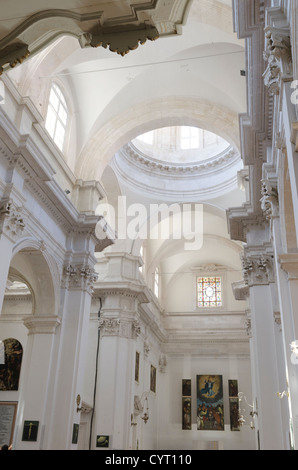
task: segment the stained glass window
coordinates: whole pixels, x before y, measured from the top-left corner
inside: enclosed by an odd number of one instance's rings
[[[205,307],[209,308],[216,307],[222,307],[222,294],[221,277],[197,277],[197,307]]]

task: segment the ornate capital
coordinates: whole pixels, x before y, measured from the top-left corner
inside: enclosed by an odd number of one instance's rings
[[[272,282],[274,282],[274,271],[273,256],[265,254],[260,255],[258,254],[244,254],[242,258],[242,267],[244,279],[245,283],[250,287],[257,285],[267,285]]]
[[[278,192],[277,188],[274,184],[267,180],[262,180],[262,186],[261,191],[262,197],[260,201],[261,203],[261,207],[266,218],[268,220],[275,216],[278,216],[279,210],[279,203]]]
[[[92,295],[94,285],[98,278],[98,275],[93,268],[92,268],[87,264],[83,264],[75,265],[67,264],[64,268],[63,272],[62,283],[62,288],[73,290],[82,290],[87,291]]]
[[[99,322],[99,326],[100,330],[102,336],[118,336],[123,338],[132,339],[136,339],[140,332],[140,328],[139,321],[134,319],[131,320],[126,318],[112,317],[107,317],[105,318],[100,318]]]
[[[25,222],[21,207],[16,206],[14,202],[10,199],[6,198],[0,202],[0,234],[4,233],[6,235],[13,241],[16,241],[22,234],[24,230],[25,226]]]
[[[266,48],[264,54],[264,59],[267,63],[267,67],[263,75],[265,85],[268,89],[270,95],[278,95],[280,92],[281,79],[285,79],[289,80],[292,76],[292,61],[291,42],[290,33],[288,29],[275,28],[269,25],[265,30],[265,36]]]

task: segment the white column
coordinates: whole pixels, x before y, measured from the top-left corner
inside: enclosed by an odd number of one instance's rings
[[[77,259],[65,266],[63,275],[61,307],[61,326],[57,340],[57,349],[55,361],[52,368],[52,374],[53,380],[51,386],[51,398],[47,412],[47,419],[48,425],[45,433],[44,444],[44,449],[56,450],[63,449],[76,449],[78,444],[72,444],[73,425],[80,423],[80,414],[77,409],[80,405],[80,397],[82,396],[86,350],[88,335],[88,329],[91,305],[92,287],[97,277],[92,266],[93,262],[89,259],[90,264],[85,260],[79,263]]]
[[[250,289],[251,328],[252,336],[251,340],[253,368],[254,373],[252,382],[255,395],[254,403],[257,409],[258,415],[256,422],[259,435],[260,450],[280,450],[285,449],[285,445],[283,433],[281,406],[280,400],[277,395],[280,386],[278,369],[277,346],[275,342],[275,322],[270,283],[273,282],[273,260],[272,255],[264,253],[264,251],[260,254],[251,251],[250,253],[246,252],[243,261],[244,275]]]
[[[285,332],[285,343],[288,372],[289,398],[293,422],[292,426],[294,445],[296,450],[298,447],[298,403],[297,399],[298,393],[298,364],[295,363],[291,357],[290,343],[298,338],[298,255],[293,253],[290,254],[284,254],[279,256],[280,265],[282,269],[280,271],[280,288],[286,309],[283,321]]]
[[[130,313],[124,308],[123,300],[127,306],[128,298],[119,293],[105,298],[100,323],[100,339],[97,392],[95,407],[95,420],[92,444],[93,449],[96,445],[96,436],[101,435],[108,435],[110,439],[110,449],[130,449],[132,444],[131,414],[133,413],[133,401],[132,386],[134,379],[135,351],[135,340],[139,331],[139,324],[137,318],[137,312],[133,310],[135,302],[134,296],[130,299],[131,305]],[[115,307],[115,314],[111,314],[112,302]],[[122,303],[122,311],[119,313],[119,307]],[[104,309],[108,306],[108,312]]]
[[[135,364],[136,339],[140,332],[140,324],[138,310],[139,303],[149,302],[143,292],[144,286],[138,281],[139,271],[139,258],[124,253],[109,253],[105,255],[108,259],[107,274],[104,280],[95,290],[96,294],[102,297],[103,303],[100,318],[100,340],[98,368],[98,375],[92,443],[92,449],[96,448],[96,438],[100,435],[107,435],[110,439],[109,449],[130,449],[133,445],[133,430],[131,424],[131,416],[134,412],[134,396],[133,391]]]
[[[60,318],[52,316],[41,316],[35,315],[25,319],[24,324],[29,329],[27,345],[23,361],[21,386],[18,409],[17,426],[18,431],[15,444],[15,448],[19,450],[35,450],[42,449],[42,441],[45,424],[45,413],[49,381],[49,376],[54,344],[54,339],[57,326],[60,324]],[[25,421],[38,423],[38,430],[36,440],[27,440],[28,436],[23,441],[23,433]]]

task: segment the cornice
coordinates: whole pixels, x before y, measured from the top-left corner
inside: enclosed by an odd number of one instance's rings
[[[181,178],[186,177],[190,174],[195,177],[202,174],[206,175],[217,170],[220,171],[225,167],[234,164],[240,160],[240,155],[231,146],[226,150],[217,155],[202,161],[202,162],[199,161],[194,163],[188,164],[184,162],[180,164],[170,163],[155,159],[146,155],[140,151],[130,142],[121,149],[121,157],[124,157],[129,163],[137,166],[143,170],[147,170],[150,174],[155,173],[164,177],[165,175],[169,177],[173,176]]]

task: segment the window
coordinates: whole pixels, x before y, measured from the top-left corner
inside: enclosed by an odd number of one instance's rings
[[[53,84],[51,89],[47,114],[45,126],[48,132],[59,149],[62,151],[64,143],[68,120],[69,115],[67,105],[63,94],[59,87],[55,84]]]
[[[154,293],[157,298],[159,297],[159,273],[158,266],[155,270],[154,275]]]
[[[184,126],[181,127],[181,132],[180,141],[181,149],[195,149],[199,148],[199,143],[200,145],[199,138],[199,129],[194,127]]]
[[[222,306],[222,285],[220,277],[197,277],[197,306],[201,308],[201,307],[214,308]]]

